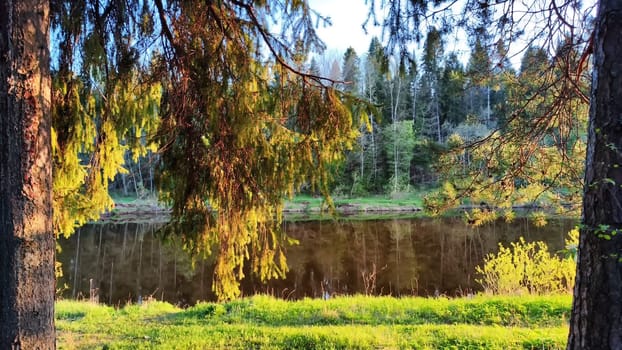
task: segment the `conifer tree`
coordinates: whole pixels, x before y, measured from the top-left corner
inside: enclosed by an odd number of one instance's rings
[[[50,134],[50,88],[51,82],[49,62],[49,2],[40,0],[27,1],[0,1],[0,107],[0,349],[55,349],[54,304],[55,295],[54,270],[54,237],[52,223],[52,177]]]
[[[282,3],[282,12],[271,12],[276,6],[254,5],[233,1],[219,4],[170,3],[168,9],[156,0],[167,50],[156,74],[165,77],[166,82],[159,136],[162,147],[162,170],[159,178],[163,200],[172,205],[173,218],[166,232],[182,235],[188,249],[197,253],[216,250],[216,263],[213,288],[221,300],[239,296],[238,281],[244,276],[243,267],[248,259],[252,272],[265,279],[283,276],[287,271],[284,244],[288,241],[281,231],[283,197],[290,196],[303,185],[308,185],[325,195],[329,203],[329,165],[341,158],[345,149],[351,149],[358,134],[353,117],[354,104],[348,106],[339,91],[324,83],[320,77],[300,72],[286,60],[291,59],[288,46],[276,39],[263,24],[267,18],[285,13],[292,14],[282,29],[293,30],[310,15],[304,3]],[[307,33],[302,42],[296,36],[297,54],[306,52],[318,44],[310,23],[303,22]],[[261,40],[272,56],[263,58],[256,39]]]
[[[445,122],[449,123],[455,126],[463,122],[466,118],[467,112],[465,111],[463,102],[465,97],[465,73],[463,67],[455,53],[450,53],[446,58],[439,84],[440,96],[440,107],[442,118]]]
[[[361,75],[360,68],[361,63],[359,58],[355,50],[351,47],[349,47],[344,54],[341,72],[342,72],[342,80],[345,82],[344,91],[355,95],[359,95]]]
[[[425,101],[419,104],[422,110],[421,117],[422,121],[421,126],[422,130],[422,134],[430,140],[440,143],[443,141],[441,112],[440,91],[441,66],[443,55],[443,45],[441,32],[434,27],[427,33],[422,56],[422,72],[420,92],[420,101]]]
[[[487,44],[484,40],[486,36],[478,33],[472,46],[466,74],[468,78],[468,82],[466,99],[467,113],[478,118],[487,125],[491,125],[491,88],[490,90],[492,71],[492,62],[488,51]]]
[[[210,2],[115,0],[44,1],[3,2],[0,6],[0,44],[7,55],[0,63],[2,78],[2,144],[2,194],[7,196],[2,202],[3,229],[0,244],[2,262],[0,348],[53,348],[54,248],[52,230],[68,235],[79,225],[113,207],[107,188],[117,174],[125,172],[124,157],[129,150],[136,159],[158,146],[162,161],[158,169],[162,199],[173,206],[173,217],[167,231],[180,235],[189,251],[218,254],[213,289],[224,300],[239,295],[238,283],[247,260],[252,271],[264,279],[285,274],[286,266],[283,243],[288,242],[280,230],[282,199],[306,183],[328,196],[329,165],[341,158],[344,150],[351,148],[359,132],[353,114],[358,102],[341,94],[330,80],[300,70],[299,61],[312,50],[325,49],[314,30],[314,23],[326,20],[310,11],[306,2],[273,1],[267,2],[216,1]],[[51,85],[48,46],[48,33],[54,33]],[[52,220],[51,173],[49,165],[54,165],[54,215]],[[279,18],[281,34],[273,34],[268,25]],[[32,84],[22,88],[26,73],[32,73]],[[22,100],[29,100],[33,109],[19,110]],[[14,240],[31,242],[27,251]]]
[[[370,147],[373,135],[372,123],[366,122],[361,124],[359,129],[360,133],[357,141],[357,145],[355,149],[347,153],[343,170],[341,171],[342,175],[340,179],[338,179],[339,185],[349,188],[349,195],[355,195],[366,194],[370,175],[366,173],[366,154]],[[361,96],[361,62],[355,50],[350,46],[344,54],[342,64],[342,79],[345,83],[343,91],[354,96]],[[363,116],[367,122],[368,116]]]
[[[375,105],[380,107],[375,109],[369,115],[369,122],[372,130],[369,132],[370,144],[368,155],[365,160],[370,170],[370,177],[368,189],[377,193],[382,193],[386,178],[386,171],[382,147],[383,142],[381,132],[381,126],[385,123],[387,119],[384,115],[386,110],[383,102],[386,96],[384,80],[384,76],[387,69],[387,62],[381,42],[376,36],[370,42],[369,48],[365,56],[364,62],[363,85],[363,98]]]

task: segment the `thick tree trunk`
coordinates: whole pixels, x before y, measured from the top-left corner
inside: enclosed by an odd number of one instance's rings
[[[0,349],[55,349],[54,310],[55,279],[54,274],[54,243],[51,195],[52,185],[50,131],[50,103],[51,91],[49,65],[49,0],[0,0]]]
[[[622,349],[622,58],[622,0],[600,0],[594,40],[594,62],[587,151],[583,215],[583,223],[580,238],[577,275],[575,288],[568,349]]]

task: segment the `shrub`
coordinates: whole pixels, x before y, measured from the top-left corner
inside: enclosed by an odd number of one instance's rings
[[[575,260],[569,256],[563,258],[549,252],[548,246],[543,242],[532,242],[528,243],[521,237],[518,242],[512,243],[508,248],[499,243],[499,252],[495,254],[490,254],[485,257],[483,267],[476,267],[476,271],[482,277],[475,281],[482,285],[486,293],[500,295],[523,294],[538,294],[536,295],[567,293],[572,291],[576,270]]]

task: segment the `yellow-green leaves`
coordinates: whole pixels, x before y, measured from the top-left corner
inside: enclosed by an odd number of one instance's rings
[[[354,102],[343,98],[337,90],[294,71],[277,60],[267,60],[257,53],[255,30],[252,23],[236,20],[240,13],[226,7],[193,2],[191,9],[180,3],[180,16],[173,21],[178,60],[171,62],[171,70],[177,73],[169,75],[160,132],[163,148],[162,165],[165,170],[160,177],[161,198],[172,205],[173,219],[167,230],[182,235],[193,252],[214,251],[216,261],[213,288],[219,299],[231,299],[239,296],[238,282],[249,271],[264,280],[283,276],[288,271],[283,247],[287,240],[281,230],[283,198],[292,195],[303,186],[308,186],[328,196],[329,165],[341,159],[344,150],[352,148],[358,134],[352,115]],[[288,6],[305,8],[301,3]]]
[[[577,215],[580,208],[585,152],[587,106],[583,97],[589,82],[584,76],[573,79],[561,79],[566,69],[560,60],[551,58],[544,49],[531,47],[526,50],[520,71],[516,74],[508,72],[496,76],[497,83],[504,86],[504,108],[508,113],[500,113],[494,131],[478,130],[475,122],[455,130],[461,134],[449,136],[447,143],[449,149],[440,159],[437,165],[441,174],[441,180],[451,182],[460,200],[455,202],[453,197],[445,195],[443,189],[431,195],[426,203],[427,209],[435,214],[459,204],[471,206],[474,210],[468,213],[467,218],[470,222],[481,224],[496,217],[492,215],[483,215],[479,204],[484,203],[489,209],[505,216],[506,220],[512,220],[512,207],[538,207],[543,212]],[[544,216],[539,214],[532,217],[537,224],[545,224]],[[472,137],[465,131],[468,126]]]
[[[136,160],[159,147],[162,153],[158,176],[161,199],[172,205],[173,220],[168,229],[181,237],[186,249],[198,253],[217,252],[214,290],[221,299],[230,299],[239,295],[238,283],[248,266],[263,279],[283,276],[287,271],[281,228],[282,199],[306,185],[328,196],[331,164],[341,159],[343,150],[352,148],[358,134],[352,114],[357,102],[346,98],[332,86],[325,85],[316,77],[298,72],[295,67],[303,65],[310,48],[322,46],[314,32],[309,8],[305,1],[257,2],[211,2],[157,1],[153,3],[130,0],[112,3],[75,1],[58,8],[56,16],[60,41],[54,89],[54,161],[55,183],[54,202],[56,231],[69,235],[77,225],[96,219],[113,205],[108,193],[108,184],[118,173],[123,173],[126,159]],[[270,17],[281,25],[283,36],[277,36],[267,27]],[[80,16],[81,22],[72,21],[72,15]]]
[[[140,83],[137,73],[127,77],[130,80],[117,80],[109,82],[107,91],[96,88],[89,89],[80,78],[73,76],[62,76],[58,72],[53,84],[54,96],[52,144],[54,164],[54,224],[56,233],[68,236],[79,226],[89,221],[98,219],[103,212],[112,209],[114,204],[108,193],[108,185],[117,174],[127,172],[124,168],[126,152],[131,152],[134,158],[144,155],[150,150],[157,149],[152,137],[158,125],[158,106],[160,102],[161,90],[159,84]]]
[[[482,285],[487,293],[502,295],[531,294],[545,294],[568,293],[573,289],[576,267],[576,263],[572,257],[559,257],[549,253],[547,245],[543,242],[527,242],[521,237],[518,242],[511,243],[509,247],[499,244],[499,252],[495,254],[489,254],[484,260],[483,266],[475,267],[481,278],[475,280]],[[572,240],[573,230],[569,234]]]

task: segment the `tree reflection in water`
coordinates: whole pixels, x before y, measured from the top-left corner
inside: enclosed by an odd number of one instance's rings
[[[499,242],[509,243],[523,236],[527,241],[542,240],[554,251],[562,249],[565,235],[576,223],[572,220],[551,220],[547,226],[538,229],[524,219],[517,219],[512,223],[497,222],[488,226],[476,228],[468,227],[459,219],[451,218],[439,220],[418,218],[381,220],[289,222],[284,223],[286,232],[301,243],[287,248],[287,253],[290,270],[286,279],[262,283],[248,272],[242,283],[243,295],[262,293],[284,298],[329,297],[336,294],[411,295],[429,296],[436,295],[458,296],[480,290],[474,279],[475,268],[486,254],[497,251]],[[211,288],[213,268],[213,258],[209,256],[192,259],[175,239],[162,240],[158,235],[159,224],[130,222],[119,224],[93,224],[85,226],[69,239],[59,239],[62,250],[56,257],[63,264],[64,276],[58,280],[58,286],[65,286],[63,298],[88,298],[90,278],[98,289],[99,301],[114,305],[139,301],[149,297],[181,305],[191,305],[200,300],[215,300]]]

